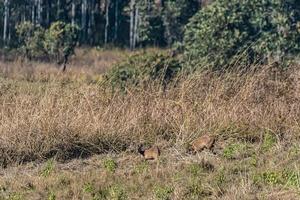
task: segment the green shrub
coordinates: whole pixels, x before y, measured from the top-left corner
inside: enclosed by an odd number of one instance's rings
[[[148,172],[149,168],[149,166],[148,162],[144,161],[140,162],[142,163],[137,164],[135,168],[135,172],[138,174],[142,174]]]
[[[194,177],[199,177],[200,175],[203,171],[203,170],[200,164],[198,163],[193,163],[189,165],[188,168],[188,172]]]
[[[254,175],[253,179],[254,183],[262,183],[272,185],[282,184],[283,182],[282,177],[281,179],[281,174],[280,172],[270,171],[265,171],[265,172]]]
[[[243,148],[241,144],[231,144],[227,146],[226,146],[223,151],[223,156],[228,159],[234,159],[241,149]]]
[[[210,67],[219,69],[230,66],[235,66],[235,61],[239,60],[239,66],[242,60],[246,65],[255,62],[259,59],[261,61],[266,61],[270,58],[280,60],[285,59],[289,60],[288,56],[294,56],[299,54],[300,50],[300,32],[297,25],[300,20],[300,12],[298,12],[300,5],[296,0],[291,0],[287,1],[281,0],[247,0],[243,1],[235,0],[218,0],[200,11],[192,18],[186,28],[184,38],[185,58],[197,67]]]
[[[36,26],[29,22],[25,22],[21,24],[16,27],[18,37],[21,45],[20,48],[21,52],[28,58],[32,58],[34,59],[47,57],[50,59],[54,58],[58,63],[67,62],[69,57],[74,53],[74,49],[76,45],[78,32],[78,27],[73,25],[58,21],[52,24],[49,29],[45,30],[41,26]]]
[[[54,159],[51,159],[47,161],[44,167],[41,172],[41,176],[46,177],[48,177],[53,171],[55,166],[54,161]]]
[[[58,63],[61,62],[66,62],[66,61],[70,55],[74,54],[74,49],[76,45],[78,32],[79,28],[76,26],[59,21],[52,23],[49,29],[45,32],[45,46],[48,51],[50,55],[54,57]]]
[[[273,134],[268,132],[266,133],[265,133],[262,145],[262,149],[265,151],[267,151],[272,148],[277,141],[276,136]]]
[[[154,191],[155,198],[159,200],[170,200],[171,198],[171,196],[174,190],[173,189],[173,188],[166,186],[155,186]]]
[[[48,200],[56,200],[56,195],[52,192],[51,191],[48,195]]]
[[[114,185],[109,188],[109,192],[110,198],[108,199],[115,200],[123,200],[127,199],[127,197],[125,189],[119,185]]]
[[[200,180],[192,180],[187,186],[187,190],[185,194],[186,198],[192,200],[204,199],[212,194],[212,192],[204,187]]]
[[[129,57],[127,60],[116,65],[106,74],[105,79],[113,89],[119,89],[123,90],[129,86],[145,86],[151,82],[157,82],[163,85],[165,85],[172,81],[181,69],[181,64],[176,58],[172,58],[163,53],[146,53],[141,54],[137,54]]]
[[[19,49],[24,56],[30,59],[32,58],[34,59],[42,57],[44,57],[48,54],[44,46],[45,37],[45,30],[41,27],[36,27],[30,22],[25,22],[16,26],[16,30],[19,40],[20,44],[20,48]]]
[[[109,159],[104,160],[103,164],[105,169],[109,172],[115,172],[117,168],[117,164],[115,160],[109,158]]]

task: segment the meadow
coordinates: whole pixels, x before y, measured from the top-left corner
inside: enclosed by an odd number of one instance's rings
[[[23,61],[19,59],[0,62],[0,199],[135,199],[289,199],[300,199],[300,168],[299,163],[300,141],[300,68],[296,65],[284,69],[271,64],[267,66],[253,66],[247,71],[228,71],[221,74],[210,70],[205,70],[189,75],[181,75],[177,77],[176,83],[168,85],[164,92],[156,82],[146,88],[134,87],[126,87],[126,93],[112,91],[103,84],[103,74],[115,64],[129,56],[132,52],[121,50],[80,49],[72,59],[65,73],[61,73],[56,65],[47,63]],[[211,134],[217,137],[213,150],[205,150],[194,155],[187,152],[187,147],[192,140],[204,134]],[[162,152],[157,171],[155,162],[144,161],[137,151],[138,144],[158,145]]]

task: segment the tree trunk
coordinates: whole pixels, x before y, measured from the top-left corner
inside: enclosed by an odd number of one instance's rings
[[[119,10],[119,3],[118,1],[120,0],[115,0],[115,22],[114,37],[114,41],[116,42],[118,38],[118,32],[119,16],[119,12],[118,14]]]
[[[42,4],[42,0],[38,0],[37,11],[37,24],[41,25],[42,23],[42,10],[43,12],[42,7],[43,9]]]
[[[95,40],[95,34],[94,36],[95,30],[94,32],[95,28],[95,15],[97,7],[96,1],[94,0],[92,1],[91,2],[90,9],[89,26],[88,34],[89,36],[89,41],[90,45],[93,45]]]
[[[110,0],[106,0],[106,4],[105,19],[106,19],[105,22],[106,20],[105,27],[105,41],[104,39],[105,46],[108,42],[108,34],[109,22],[110,24],[109,19],[109,12]]]
[[[133,42],[134,38],[134,18],[135,12],[134,14],[135,8],[135,0],[131,0],[130,5],[130,49],[133,50],[134,48]]]
[[[50,24],[50,14],[52,3],[51,5],[51,0],[47,0],[47,8],[46,19],[46,23],[48,27]]]
[[[75,25],[76,11],[76,7],[75,0],[72,0],[72,25],[74,26]]]
[[[33,24],[37,23],[36,22],[36,6],[37,0],[33,0],[32,7],[32,11],[31,9],[32,13],[31,12],[32,18],[31,16],[32,20],[31,18]]]
[[[4,5],[5,6],[4,13],[4,26],[3,35],[3,39],[4,45],[7,45],[8,30],[9,20],[9,0],[5,0]]]
[[[82,9],[81,7],[82,11],[81,22],[82,38],[83,43],[84,42],[86,38],[87,26],[87,0],[82,0]]]
[[[135,10],[134,25],[134,29],[133,44],[133,49],[135,49],[138,41],[139,39],[138,31],[139,21],[139,8],[136,4]]]
[[[60,18],[60,14],[61,4],[61,0],[57,0],[57,7],[56,20],[59,20]]]
[[[24,4],[23,7],[22,15],[21,20],[23,22],[27,21],[26,20],[27,4]]]

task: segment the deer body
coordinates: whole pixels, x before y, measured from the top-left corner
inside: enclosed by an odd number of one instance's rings
[[[144,149],[141,145],[138,149],[138,152],[147,160],[158,160],[158,158],[160,155],[160,149],[156,146],[152,147],[148,149]]]
[[[201,151],[206,148],[209,149],[211,149],[215,141],[215,138],[212,136],[206,135],[204,135],[196,139],[191,142],[191,150],[196,151],[194,152]]]

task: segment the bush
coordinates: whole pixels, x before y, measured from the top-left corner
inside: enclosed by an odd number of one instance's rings
[[[49,59],[54,58],[58,63],[67,62],[69,57],[74,54],[74,50],[77,41],[78,27],[73,25],[58,21],[52,24],[49,29],[45,30],[41,27],[37,26],[29,22],[25,22],[21,24],[16,27],[18,36],[21,44],[20,48],[23,53],[27,58],[34,59],[48,57]]]
[[[234,66],[232,61],[241,60],[250,65],[258,60],[263,61],[268,61],[269,59],[286,60],[288,55],[293,56],[299,54],[300,48],[300,29],[299,31],[300,14],[299,10],[300,6],[296,0],[291,0],[287,1],[281,0],[247,0],[243,1],[235,0],[218,0],[197,13],[190,21],[186,27],[184,38],[185,55],[187,60],[198,67],[203,67],[208,64],[212,67],[218,69],[230,66]]]
[[[105,79],[114,89],[119,89],[123,90],[129,86],[145,86],[152,82],[157,82],[165,86],[170,82],[171,82],[181,69],[181,63],[176,58],[172,58],[163,53],[145,53],[141,54],[137,54],[130,57],[127,60],[116,65],[106,74]]]
[[[78,32],[79,28],[76,26],[59,21],[52,24],[45,34],[45,46],[48,51],[50,55],[54,57],[58,63],[65,62],[67,62],[69,56],[70,56],[74,53],[74,49],[76,45]]]
[[[21,44],[19,49],[24,56],[30,59],[35,59],[43,57],[47,55],[47,52],[44,46],[45,37],[44,39],[45,30],[41,27],[36,27],[30,22],[25,22],[17,26],[16,29],[20,44]]]
[[[105,162],[103,163],[104,167],[108,172],[112,172],[113,173],[115,172],[117,168],[117,164],[115,160],[109,158],[103,161]]]

